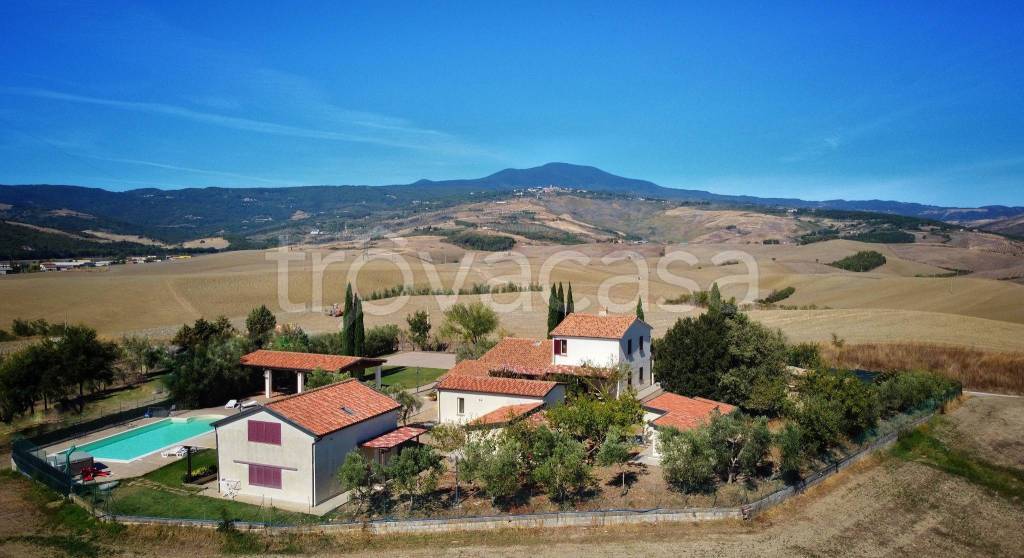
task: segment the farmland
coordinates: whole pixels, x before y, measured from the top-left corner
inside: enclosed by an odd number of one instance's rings
[[[630,311],[639,292],[647,307],[646,316],[658,336],[679,317],[696,310],[657,303],[687,291],[657,269],[664,256],[682,248],[697,258],[696,266],[677,261],[663,266],[672,275],[692,279],[702,289],[719,280],[728,296],[762,298],[773,290],[793,286],[796,292],[784,301],[787,309],[754,310],[751,316],[783,331],[794,341],[828,341],[833,333],[851,343],[921,341],[999,351],[1020,350],[1024,332],[1024,285],[989,278],[1020,260],[1004,252],[959,247],[925,248],[836,240],[804,245],[691,244],[686,246],[593,244],[566,246],[524,245],[514,249],[515,258],[498,253],[469,252],[446,243],[442,237],[418,236],[377,241],[366,249],[354,244],[338,244],[346,251],[344,260],[323,267],[322,279],[317,279],[317,260],[337,253],[322,247],[295,249],[285,277],[272,251],[243,251],[200,256],[187,260],[77,272],[19,275],[0,278],[0,325],[19,317],[86,323],[110,338],[133,332],[167,339],[182,322],[225,314],[239,324],[250,309],[266,303],[282,322],[297,323],[310,332],[335,331],[341,323],[309,305],[319,288],[324,306],[339,301],[350,274],[360,292],[404,284],[444,288],[471,287],[474,283],[543,281],[540,267],[551,256],[567,249],[589,260],[563,261],[550,270],[551,281],[572,282],[578,310],[594,312],[603,304],[612,312]],[[544,336],[545,292],[495,295],[492,301],[502,303],[523,295],[529,307],[501,314],[501,325],[510,334]],[[441,305],[452,303],[429,295],[400,300],[367,301],[367,324],[402,323],[407,313],[425,308],[439,324]],[[827,264],[869,248],[886,256],[886,265],[858,274],[834,268]],[[756,266],[757,292],[747,293],[745,285],[725,284],[727,277],[747,275]],[[625,279],[607,289],[607,297],[599,302],[601,283],[615,276]],[[975,274],[938,278],[950,268],[980,270]],[[638,291],[636,277],[649,273],[649,288]],[[641,265],[624,258],[623,251],[635,254]],[[523,277],[521,263],[529,266],[530,277]],[[282,308],[281,301],[306,308]]]

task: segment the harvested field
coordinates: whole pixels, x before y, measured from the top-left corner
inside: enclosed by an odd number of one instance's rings
[[[936,372],[960,381],[966,389],[999,393],[1024,394],[1024,352],[987,352],[973,348],[927,343],[873,343],[869,344],[848,344],[842,347],[827,344],[823,346],[823,356],[831,366],[884,371],[917,370]]]
[[[794,340],[828,340],[833,331],[850,342],[927,341],[1001,351],[1020,350],[1024,332],[1024,286],[1013,282],[962,277],[951,280],[912,276],[922,271],[943,272],[941,268],[903,260],[886,246],[834,240],[805,246],[737,246],[729,244],[673,246],[596,243],[571,246],[522,245],[509,254],[467,252],[443,243],[440,238],[420,236],[381,240],[364,250],[356,242],[338,245],[348,250],[343,259],[326,266],[316,263],[338,254],[323,247],[302,249],[288,265],[288,276],[280,275],[274,252],[246,251],[198,256],[187,260],[106,268],[103,273],[60,273],[19,275],[0,278],[0,327],[17,317],[84,322],[110,337],[134,331],[165,338],[184,322],[223,314],[240,324],[250,309],[266,303],[283,322],[297,323],[311,331],[335,331],[340,321],[328,318],[310,304],[319,289],[325,306],[341,300],[344,285],[351,276],[360,292],[404,284],[442,288],[469,288],[475,283],[540,281],[543,263],[556,254],[575,254],[590,261],[561,261],[550,270],[552,281],[572,282],[578,310],[592,312],[605,305],[612,312],[632,312],[638,295],[644,299],[647,318],[659,335],[685,313],[681,307],[660,307],[658,302],[689,291],[674,279],[683,276],[705,290],[715,282],[757,274],[757,288],[750,292],[741,284],[726,284],[722,291],[728,296],[759,298],[774,290],[794,285],[796,293],[784,302],[807,310],[756,310],[752,316],[784,331]],[[404,305],[393,300],[375,301],[367,324],[401,323],[407,313],[424,307],[439,324],[441,310],[455,300],[414,296]],[[544,336],[545,299],[542,293],[531,293],[529,308],[501,313],[502,327],[511,334]],[[875,271],[856,275],[823,264],[867,248],[881,250],[891,262]],[[663,255],[683,248],[698,260],[695,266],[679,261],[664,266],[671,277],[657,273]],[[605,300],[598,297],[602,282],[622,279],[607,290]],[[649,276],[648,289],[637,291],[637,277]],[[743,259],[743,264],[724,266],[721,261]],[[493,300],[504,303],[515,297],[496,296]],[[520,265],[527,265],[531,275],[523,276]]]

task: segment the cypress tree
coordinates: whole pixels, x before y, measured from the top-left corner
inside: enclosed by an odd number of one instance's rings
[[[565,295],[561,281],[558,286],[557,297],[557,301],[558,323],[561,323],[564,319],[566,315],[565,310]]]
[[[354,296],[353,306],[353,310],[355,314],[353,318],[352,328],[353,332],[352,336],[353,338],[353,356],[365,356],[365,339],[364,318],[361,301],[358,296]]]
[[[574,313],[574,300],[571,282],[567,284],[568,286],[566,297],[565,310],[565,314],[568,315]]]
[[[558,301],[556,288],[552,284],[550,291],[548,303],[547,329],[549,338],[551,337],[550,333],[560,322],[558,315]]]
[[[722,300],[720,291],[716,283],[713,283],[709,298],[709,302],[708,304],[709,312],[718,313],[722,312]]]
[[[642,303],[642,298],[638,296],[638,300],[636,308],[636,315],[640,320],[644,320],[645,318]]]
[[[341,350],[342,354],[354,356],[353,352],[354,348],[354,332],[352,326],[354,317],[353,312],[354,309],[352,288],[349,283],[346,288],[344,304],[344,310],[342,326]]]

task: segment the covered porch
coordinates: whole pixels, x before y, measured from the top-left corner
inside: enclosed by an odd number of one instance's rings
[[[371,457],[374,462],[384,466],[398,452],[392,453],[393,450],[398,450],[404,446],[411,443],[418,443],[419,437],[428,431],[424,428],[409,426],[404,426],[367,441],[360,444],[360,448],[371,453]]]
[[[361,380],[367,368],[374,368],[375,384],[378,389],[381,385],[381,372],[385,359],[376,358],[267,350],[261,349],[245,355],[240,359],[242,365],[264,371],[264,397],[272,398],[275,372],[283,374],[295,374],[295,393],[303,393],[305,385],[306,375],[318,369],[334,374],[347,373]]]

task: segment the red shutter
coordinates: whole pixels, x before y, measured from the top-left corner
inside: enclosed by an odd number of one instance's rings
[[[248,442],[264,443],[276,445],[281,445],[281,427],[280,423],[250,420],[248,423]]]
[[[281,469],[276,467],[253,464],[249,464],[249,485],[256,486],[280,489],[282,485]]]
[[[560,354],[559,351],[559,340],[557,339],[553,339],[552,342],[552,350],[554,355],[556,355]]]

